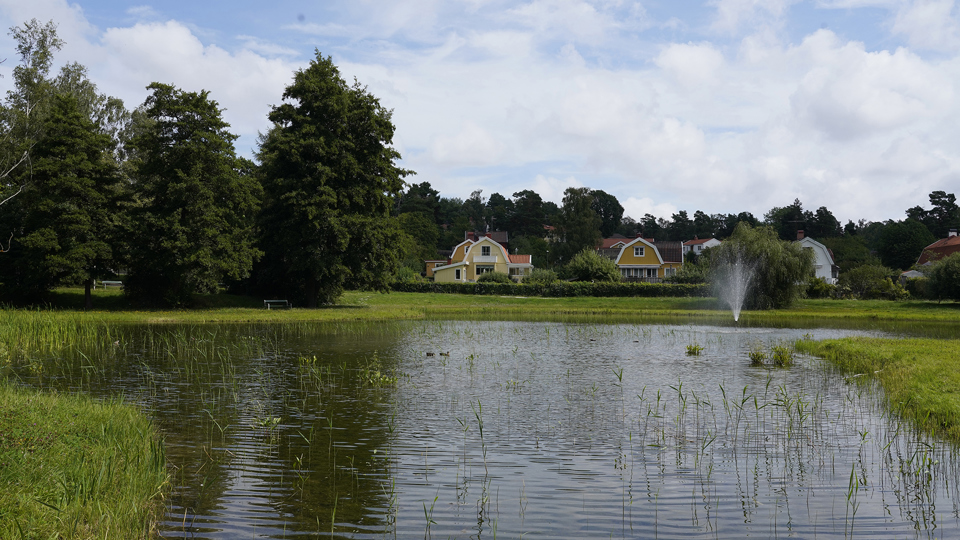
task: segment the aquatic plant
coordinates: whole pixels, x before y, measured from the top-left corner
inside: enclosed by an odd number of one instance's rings
[[[686,354],[690,356],[700,356],[703,351],[704,351],[704,347],[696,343],[693,344],[688,344],[686,347]]]

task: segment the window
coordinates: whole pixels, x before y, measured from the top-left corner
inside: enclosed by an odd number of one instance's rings
[[[643,257],[644,255],[644,247],[634,247],[634,256],[637,257]]]
[[[435,264],[435,268],[438,267],[439,267],[445,264],[446,263],[438,262],[436,263]]]
[[[646,277],[650,278],[655,277],[657,277],[657,270],[652,268],[648,268],[647,270],[646,268]]]
[[[460,269],[456,269],[455,272],[455,280],[461,280],[461,271]]]
[[[485,273],[494,271],[494,266],[490,265],[478,265],[476,268],[476,275],[479,276]]]
[[[701,251],[702,249],[702,245],[697,245],[696,247],[696,251]]]
[[[481,255],[484,256],[490,256],[491,250],[490,246],[482,246],[481,249]]]
[[[676,273],[676,269],[674,268],[669,268],[665,269],[665,275],[668,276],[674,276]]]
[[[469,252],[470,246],[465,246],[465,250],[464,251],[465,255]]]

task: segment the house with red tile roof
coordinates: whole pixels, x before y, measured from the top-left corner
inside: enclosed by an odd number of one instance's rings
[[[677,273],[683,263],[683,256],[682,243],[678,241],[670,241],[656,242],[652,239],[638,237],[629,241],[621,247],[615,261],[624,279],[654,282],[658,282]]]
[[[531,255],[509,254],[506,248],[489,236],[484,236],[475,241],[468,239],[455,247],[452,256],[444,264],[433,267],[431,273],[436,282],[473,282],[484,273],[495,271],[505,273],[516,281],[520,281],[534,269]]]
[[[714,238],[700,239],[695,236],[693,240],[689,240],[683,243],[683,254],[686,255],[690,253],[693,253],[697,255],[701,254],[703,250],[720,245],[720,241]]]
[[[960,251],[960,236],[958,236],[956,230],[951,230],[948,237],[937,241],[924,248],[917,262],[917,266],[929,265],[947,256]]]

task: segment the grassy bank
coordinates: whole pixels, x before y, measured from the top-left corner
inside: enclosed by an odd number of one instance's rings
[[[960,347],[960,340],[860,338],[846,338],[818,342],[802,341],[797,343],[798,350],[825,358],[849,375],[860,374],[878,379],[893,410],[925,431],[960,443],[960,363],[956,354]]]
[[[7,383],[0,383],[0,538],[24,538],[129,539],[149,537],[151,524],[162,508],[161,494],[167,480],[164,454],[157,435],[149,420],[133,408],[119,403],[101,403],[85,397],[47,394],[16,388]]]

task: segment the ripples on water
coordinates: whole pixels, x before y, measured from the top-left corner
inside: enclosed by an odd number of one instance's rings
[[[230,330],[147,328],[130,334],[122,361],[91,376],[78,368],[52,383],[98,394],[122,393],[140,403],[162,427],[174,482],[168,513],[160,528],[164,537],[208,538],[387,537],[527,538],[592,537],[665,538],[821,537],[868,536],[883,538],[960,537],[957,450],[918,433],[885,412],[880,394],[867,377],[846,378],[807,356],[785,369],[751,367],[746,354],[801,339],[838,337],[851,331],[745,329],[712,327],[455,321],[393,324],[378,328],[284,331],[269,326]],[[705,347],[700,357],[686,355],[691,343]]]

